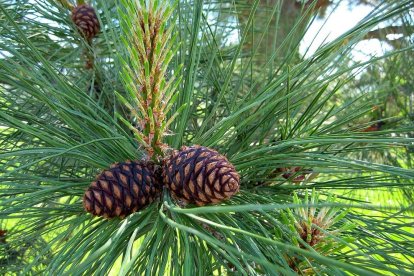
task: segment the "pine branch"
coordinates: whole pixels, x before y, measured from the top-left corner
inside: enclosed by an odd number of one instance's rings
[[[325,8],[333,3],[332,1],[328,0],[310,0],[306,1],[303,2],[305,2],[304,5],[307,7],[312,6],[313,9],[316,9]],[[296,2],[296,5],[300,7],[300,6],[304,4],[302,2],[301,4],[302,0],[301,2]]]
[[[408,101],[400,86],[411,92],[412,47],[402,48],[357,65],[349,58],[353,44],[369,31],[396,21],[413,8],[412,1],[387,1],[349,32],[322,47],[308,58],[299,58],[298,46],[276,49],[271,45],[264,46],[266,59],[260,67],[252,67],[252,55],[261,51],[255,46],[248,52],[242,51],[244,41],[257,39],[288,22],[288,34],[276,37],[282,46],[303,38],[300,18],[295,16],[284,22],[285,13],[275,5],[271,7],[272,17],[279,20],[258,20],[259,1],[237,8],[226,2],[180,1],[174,11],[177,19],[162,19],[166,25],[155,33],[157,19],[166,9],[134,4],[126,1],[96,1],[103,32],[95,42],[100,57],[94,69],[87,72],[78,66],[80,52],[67,18],[63,18],[53,1],[39,1],[29,9],[26,1],[7,1],[0,6],[0,53],[0,219],[17,227],[6,240],[10,245],[29,240],[38,241],[18,264],[19,274],[105,274],[170,275],[227,274],[265,275],[302,273],[376,275],[380,272],[402,276],[413,269],[412,198],[413,176],[408,149],[413,143],[411,122],[402,126],[390,124],[378,131],[356,133],[372,115],[370,110],[390,93]],[[152,202],[147,208],[126,216],[124,220],[94,218],[82,208],[82,197],[96,174],[113,162],[148,157],[150,151],[155,159],[160,157],[153,148],[169,134],[169,126],[176,134],[166,141],[174,147],[195,142],[214,147],[227,154],[241,175],[241,192],[221,205],[179,208],[166,190],[161,200]],[[242,13],[239,8],[248,13],[247,27],[257,30],[250,35],[240,35],[236,16]],[[319,203],[300,192],[312,186],[322,195]],[[404,106],[389,101],[384,105],[399,116]],[[179,55],[168,54],[175,36],[180,43]],[[132,183],[121,174],[117,174],[118,189]],[[99,74],[99,91],[93,91],[94,73]],[[349,230],[341,228],[347,219],[358,226]],[[331,203],[323,196],[332,193],[337,195],[337,203]],[[290,209],[293,216],[284,225],[282,216]],[[134,131],[136,140],[119,124],[125,124]],[[10,274],[15,267],[5,267],[0,273]],[[149,139],[152,130],[157,130],[160,136]],[[180,106],[186,105],[184,115],[180,116]],[[345,209],[349,209],[345,219],[340,216]],[[137,141],[146,151],[137,150]],[[185,64],[185,70],[179,71],[179,64]],[[164,112],[162,116],[153,112],[158,109]],[[186,82],[178,83],[182,73]],[[303,176],[310,171],[315,178]],[[118,23],[122,22],[122,36]]]
[[[387,42],[389,44],[397,48],[401,47],[401,45],[404,45],[405,38],[413,33],[414,27],[412,26],[389,26],[381,28],[369,32],[361,39],[365,40],[376,39]],[[389,35],[401,35],[402,37],[403,38],[391,39],[387,37]]]

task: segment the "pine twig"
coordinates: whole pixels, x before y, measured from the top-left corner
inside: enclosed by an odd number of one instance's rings
[[[122,100],[130,110],[138,125],[140,131],[134,130],[137,139],[144,147],[147,152],[148,157],[157,160],[161,158],[168,147],[163,142],[163,138],[168,132],[168,126],[176,115],[171,116],[170,120],[167,120],[167,114],[172,105],[172,96],[181,78],[172,77],[169,81],[166,77],[167,68],[177,48],[174,44],[175,38],[172,34],[173,28],[166,25],[167,20],[172,13],[173,9],[165,3],[161,3],[151,0],[147,2],[143,1],[129,8],[131,22],[124,22],[123,29],[129,39],[128,41],[124,41],[131,59],[131,63],[126,65],[125,71],[123,77],[132,97],[132,103],[126,99]]]

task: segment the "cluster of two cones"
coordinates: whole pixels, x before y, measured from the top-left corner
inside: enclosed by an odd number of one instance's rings
[[[141,161],[128,161],[114,164],[108,169],[100,173],[84,194],[83,201],[85,210],[97,216],[102,216],[107,218],[118,217],[124,217],[146,207],[158,197],[164,186],[168,189],[174,198],[185,203],[191,203],[201,206],[206,204],[217,203],[230,197],[239,190],[239,177],[234,167],[224,156],[213,150],[199,146],[183,147],[180,151],[176,151],[170,156],[164,160],[162,165]],[[72,20],[83,37],[89,44],[101,29],[94,9],[90,5],[82,4],[72,9]]]
[[[96,216],[102,216],[107,218],[118,217],[122,218],[147,206],[157,198],[165,186],[176,200],[201,206],[207,204],[218,203],[229,198],[239,191],[239,176],[234,167],[226,157],[211,149],[200,146],[184,147],[179,151],[175,151],[167,158],[163,162],[162,166],[157,166],[151,162],[137,161],[130,161],[113,164],[110,169],[103,171],[90,186],[84,194],[83,203],[85,210]]]

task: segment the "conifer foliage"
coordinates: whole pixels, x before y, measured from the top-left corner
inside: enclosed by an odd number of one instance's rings
[[[333,1],[290,1],[112,0],[76,1],[5,0],[0,6],[0,274],[103,275],[346,275],[408,275],[414,270],[413,195],[412,147],[414,142],[410,106],[412,82],[407,74],[413,63],[412,50],[413,0],[383,1],[365,18],[348,31],[312,52],[299,48],[310,25],[322,7],[321,16],[334,9]],[[373,31],[395,23],[404,34],[383,55],[360,61],[353,59],[353,49]],[[379,120],[373,113],[390,105],[392,98],[400,110],[387,119],[382,111],[380,119],[386,127],[373,131],[365,131]],[[386,64],[387,69],[377,74],[378,64]]]

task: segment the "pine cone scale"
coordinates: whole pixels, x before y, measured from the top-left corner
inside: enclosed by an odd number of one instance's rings
[[[189,189],[192,195],[193,194],[197,194],[195,193],[199,190],[197,188],[196,190],[194,183],[190,180],[188,184]]]
[[[105,204],[109,210],[112,210],[113,208],[113,204],[114,204],[112,199],[110,198],[112,197],[106,196],[105,197]]]
[[[208,199],[206,197],[203,193],[203,192],[200,191],[196,194],[198,195],[198,199],[206,203],[208,203]]]
[[[207,184],[206,186],[205,184],[204,190],[207,196],[211,197],[209,198],[215,197],[213,193]]]

